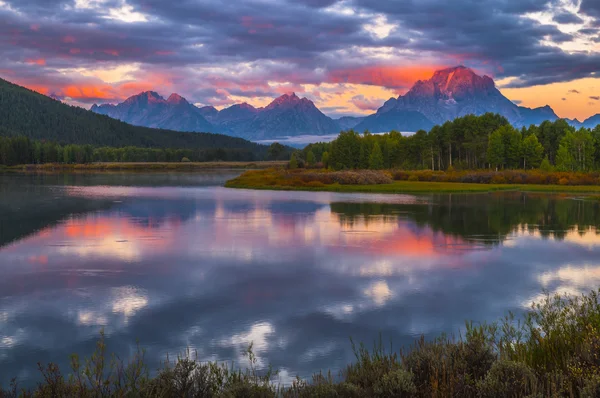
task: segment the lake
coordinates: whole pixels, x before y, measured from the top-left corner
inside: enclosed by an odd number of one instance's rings
[[[70,353],[91,354],[101,329],[106,332],[108,349],[126,359],[140,342],[152,370],[158,368],[160,361],[190,348],[201,359],[231,361],[245,367],[244,351],[251,342],[260,365],[280,369],[280,381],[287,384],[296,374],[305,377],[322,369],[338,370],[353,359],[350,338],[370,344],[380,338],[398,348],[423,335],[430,339],[444,332],[460,334],[466,320],[493,321],[510,311],[521,312],[546,292],[583,293],[600,286],[600,201],[568,195],[556,196],[513,193],[433,195],[380,195],[229,190],[220,185],[240,172],[217,171],[192,174],[140,174],[0,175],[0,383],[5,386],[14,375],[26,385],[40,379],[35,363],[57,362],[67,371]]]

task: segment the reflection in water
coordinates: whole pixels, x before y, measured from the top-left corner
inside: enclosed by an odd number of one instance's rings
[[[600,285],[600,240],[596,229],[600,222],[599,201],[514,193],[475,195],[436,195],[426,196],[234,191],[215,186],[232,175],[140,176],[140,183],[128,176],[86,176],[66,177],[0,176],[0,273],[0,384],[16,376],[29,383],[36,381],[35,362],[59,361],[64,367],[70,353],[90,354],[101,327],[105,329],[109,349],[127,357],[138,340],[147,350],[151,369],[168,353],[175,354],[187,348],[197,351],[201,359],[233,360],[244,367],[244,350],[252,342],[260,365],[283,369],[282,377],[305,376],[324,368],[338,369],[352,359],[349,337],[367,343],[381,335],[398,346],[411,343],[420,333],[430,338],[442,332],[458,333],[465,320],[495,320],[509,310],[521,311],[545,289],[551,292],[583,292]]]

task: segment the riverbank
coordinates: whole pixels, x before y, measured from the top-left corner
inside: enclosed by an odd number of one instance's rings
[[[507,179],[503,173],[480,172],[460,173],[402,172],[380,171],[355,171],[331,172],[320,170],[291,170],[273,169],[247,171],[238,177],[228,181],[225,186],[229,188],[245,189],[315,191],[358,193],[387,193],[391,194],[412,193],[473,193],[480,192],[513,191],[563,193],[600,194],[600,185],[591,185],[597,177],[589,178],[590,185],[545,184],[525,183],[521,175],[528,175],[525,171],[519,176],[521,183],[506,183]],[[544,173],[536,172],[530,175],[536,181],[560,182],[571,181],[567,179],[570,173]],[[475,180],[474,175],[491,182],[460,182],[461,179]],[[571,179],[582,178],[579,174],[573,174]],[[497,183],[493,182],[495,178],[505,183]],[[422,176],[431,176],[429,181]],[[430,180],[434,178],[439,180]]]
[[[431,341],[420,338],[414,346],[394,351],[380,341],[371,349],[353,344],[356,360],[337,375],[321,372],[308,381],[297,379],[285,387],[271,369],[259,369],[259,363],[250,345],[246,353],[250,367],[244,371],[216,362],[203,363],[188,353],[169,361],[153,377],[144,361],[145,351],[139,348],[131,354],[127,363],[117,358],[110,359],[102,332],[91,359],[81,359],[75,355],[71,359],[71,376],[61,372],[57,365],[38,365],[43,381],[32,391],[21,391],[16,381],[7,391],[0,388],[0,397],[33,396],[125,396],[148,397],[197,396],[226,397],[389,397],[520,397],[597,397],[600,392],[600,289],[583,296],[548,296],[535,305],[520,320],[511,315],[491,324],[467,323],[464,338],[454,339],[443,336]]]
[[[8,167],[0,167],[0,171],[31,172],[68,172],[91,171],[186,171],[214,169],[257,169],[280,168],[287,164],[287,162],[281,161],[255,161],[253,162],[103,162],[80,164],[63,164],[57,163],[20,165]]]

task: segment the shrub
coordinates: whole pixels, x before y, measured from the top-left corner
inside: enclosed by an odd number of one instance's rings
[[[419,181],[419,177],[418,176],[413,174],[414,175],[410,175],[410,178],[409,176],[408,181]]]
[[[563,177],[559,179],[558,184],[561,185],[569,185],[569,179],[567,177]]]
[[[186,157],[183,157],[181,160],[181,162],[188,163],[190,162],[190,159]]]
[[[495,184],[505,184],[507,183],[506,179],[503,175],[497,174],[493,176],[490,182],[490,183]]]
[[[479,385],[480,396],[484,398],[521,397],[529,396],[534,393],[536,388],[536,377],[533,371],[526,364],[515,362],[502,360],[495,363],[494,364],[485,378]]]
[[[383,398],[390,397],[402,397],[413,396],[417,391],[416,387],[413,381],[413,374],[403,369],[399,369],[384,375],[374,388],[374,396]]]

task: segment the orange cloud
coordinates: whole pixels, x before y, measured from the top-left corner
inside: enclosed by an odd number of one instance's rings
[[[44,86],[34,85],[27,85],[27,89],[28,88],[33,91],[40,93],[40,94],[48,96],[49,94],[49,88]]]
[[[63,89],[62,92],[65,96],[75,99],[92,98],[110,99],[116,97],[111,86],[106,85],[104,86],[69,86]]]
[[[28,59],[24,62],[34,65],[33,64],[37,65],[42,66],[46,65],[46,60],[42,58],[38,59]]]
[[[435,71],[443,68],[443,66],[396,67],[392,66],[369,66],[360,68],[332,71],[328,77],[328,82],[333,83],[344,83],[363,84],[381,86],[391,88],[404,88],[412,86],[418,80],[430,79]]]

